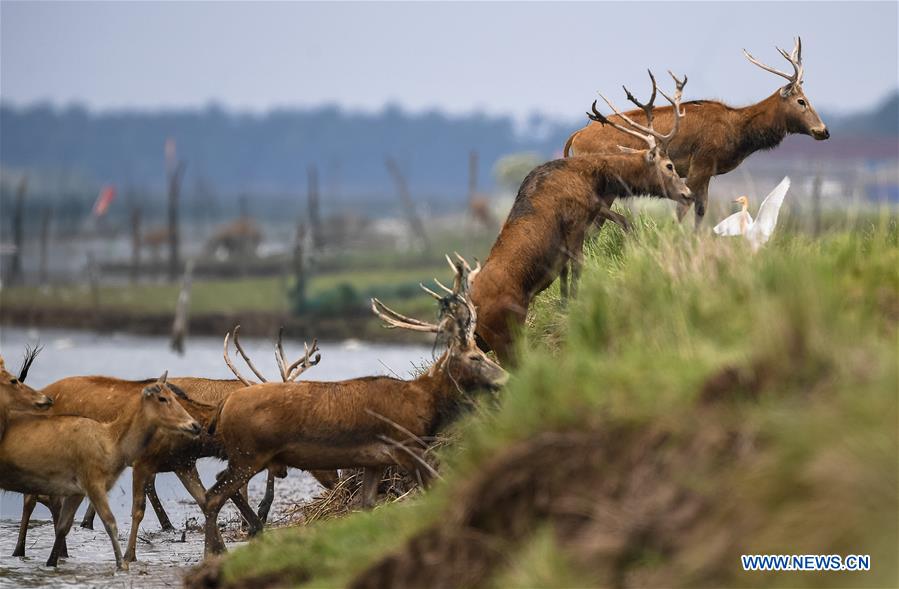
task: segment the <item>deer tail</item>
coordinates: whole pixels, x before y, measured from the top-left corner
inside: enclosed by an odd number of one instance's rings
[[[573,141],[573,140],[579,131],[576,131],[570,135],[565,144],[563,150],[563,157],[569,157],[570,151]]]

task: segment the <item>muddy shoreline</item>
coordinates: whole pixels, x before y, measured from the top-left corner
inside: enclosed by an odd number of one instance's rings
[[[17,538],[18,520],[13,517],[8,506],[0,522],[0,589],[30,587],[157,588],[181,587],[184,574],[203,561],[203,518],[197,506],[191,500],[170,498],[163,502],[177,530],[170,532],[163,532],[149,507],[141,528],[137,545],[138,561],[131,564],[128,571],[116,571],[110,541],[98,518],[93,530],[81,528],[79,524],[85,506],[79,508],[78,515],[67,539],[70,558],[61,560],[57,569],[43,566],[53,544],[53,530],[47,514],[37,511],[29,528],[25,558],[10,557]],[[277,528],[296,507],[320,491],[320,486],[306,473],[292,469],[288,478],[278,481],[269,524]],[[228,548],[232,549],[246,542],[236,510],[229,503],[223,510],[219,523]],[[125,474],[111,493],[118,526],[118,535],[123,551],[131,525],[128,500],[116,501],[117,490],[130,484],[130,475]],[[255,503],[263,492],[264,477],[258,477],[250,485],[251,501]],[[207,479],[224,464],[207,459],[203,473]],[[12,500],[11,494],[6,494],[3,501]]]

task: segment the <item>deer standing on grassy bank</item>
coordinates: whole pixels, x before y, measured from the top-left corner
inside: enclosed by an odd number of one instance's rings
[[[397,465],[412,472],[423,464],[419,454],[402,442],[417,442],[438,432],[460,414],[471,402],[471,393],[483,389],[491,390],[502,386],[507,378],[505,371],[487,357],[475,345],[476,312],[469,295],[470,281],[478,274],[478,268],[471,270],[461,259],[453,266],[456,273],[454,288],[444,296],[428,291],[440,301],[441,315],[438,324],[433,324],[406,317],[387,308],[375,298],[372,302],[374,312],[391,326],[437,334],[438,340],[446,343],[447,349],[426,373],[413,380],[402,380],[384,375],[333,382],[266,383],[236,391],[223,403],[213,425],[215,432],[223,439],[229,462],[225,473],[208,492],[205,510],[206,554],[222,552],[225,548],[217,524],[218,513],[227,498],[258,472],[273,463],[306,469],[366,468],[362,492],[370,503],[384,466]]]
[[[626,220],[609,208],[616,198],[634,195],[663,195],[680,204],[690,203],[691,191],[680,177],[667,153],[669,145],[678,134],[683,116],[679,106],[686,77],[682,82],[671,74],[677,87],[672,98],[658,90],[654,77],[650,74],[653,85],[652,96],[646,104],[639,103],[626,88],[627,97],[645,112],[645,126],[620,113],[622,124],[609,121],[594,106],[592,118],[614,125],[626,137],[642,141],[642,150],[623,146],[617,153],[584,155],[551,161],[535,168],[523,181],[509,215],[472,287],[472,297],[480,317],[477,334],[483,347],[494,350],[502,363],[512,360],[513,332],[524,324],[529,306],[534,297],[561,276],[562,297],[574,292],[580,273],[586,231],[596,218],[613,219],[626,225]],[[653,107],[657,91],[672,104],[673,123],[665,135],[654,129]],[[568,273],[569,264],[571,268],[570,285]]]
[[[830,133],[802,90],[803,74],[801,39],[797,38],[792,53],[777,49],[789,62],[794,72],[788,74],[760,62],[744,50],[747,59],[762,69],[786,79],[788,83],[761,102],[740,108],[735,108],[714,100],[700,100],[685,102],[683,107],[688,116],[669,148],[669,154],[680,174],[684,176],[694,195],[695,209],[695,228],[699,228],[705,214],[711,177],[732,171],[746,158],[756,151],[774,149],[789,134],[807,134],[818,140],[828,140]],[[634,147],[640,144],[638,140],[621,132],[618,127],[598,124],[592,116],[592,122],[569,137],[564,149],[564,156],[614,152],[619,145]],[[671,128],[675,119],[673,108],[660,108],[656,113],[656,123],[659,129]],[[645,122],[645,116],[639,109],[624,114],[639,122]],[[689,204],[681,203],[678,207],[678,218],[682,220],[689,208]],[[621,115],[609,119],[620,121]]]
[[[0,442],[0,488],[21,493],[40,494],[63,498],[59,516],[55,526],[56,538],[46,566],[56,566],[62,545],[73,521],[76,509],[86,495],[97,511],[112,542],[117,568],[127,569],[118,540],[116,522],[107,500],[107,493],[126,466],[134,461],[146,448],[158,428],[197,436],[202,428],[182,407],[167,384],[165,373],[156,383],[146,386],[141,393],[141,401],[136,411],[122,414],[112,423],[102,423],[85,417],[53,415],[49,416],[21,416],[10,421],[6,434]]]

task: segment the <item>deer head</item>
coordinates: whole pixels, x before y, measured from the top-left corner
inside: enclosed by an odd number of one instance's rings
[[[648,103],[641,103],[627,88],[623,87],[628,100],[644,111],[647,121],[646,126],[639,124],[616,108],[605,96],[599,94],[605,102],[626,125],[612,121],[597,110],[595,100],[592,106],[592,113],[587,113],[589,118],[604,125],[608,124],[620,131],[644,141],[647,145],[646,150],[636,150],[623,146],[618,146],[624,153],[642,153],[647,172],[657,178],[659,186],[666,197],[682,204],[691,204],[692,193],[685,181],[681,179],[668,153],[669,144],[678,132],[681,120],[685,114],[681,109],[682,91],[687,81],[686,75],[681,82],[672,72],[668,71],[675,83],[674,97],[670,97],[658,88],[654,75],[649,71],[649,76],[652,83],[652,92]],[[653,129],[653,120],[654,102],[659,92],[673,105],[673,126],[667,134],[663,134]]]
[[[40,347],[27,347],[24,361],[18,377],[7,371],[3,358],[0,356],[0,413],[4,410],[20,410],[45,409],[51,406],[53,402],[49,397],[25,384],[24,379],[35,358],[40,351]]]
[[[440,294],[421,284],[421,288],[437,300],[440,308],[437,323],[429,323],[405,316],[387,307],[378,299],[372,299],[372,311],[383,320],[388,328],[401,328],[415,331],[436,333],[439,342],[445,342],[447,349],[431,368],[431,376],[443,370],[465,393],[481,389],[495,390],[503,386],[508,378],[507,372],[483,353],[477,345],[474,334],[477,326],[477,312],[470,296],[471,284],[480,270],[479,262],[473,270],[462,257],[455,253],[457,259],[455,263],[448,255],[446,259],[455,274],[453,289],[435,279],[435,284],[446,294]]]
[[[192,418],[176,399],[177,395],[170,387],[167,382],[167,371],[155,383],[144,388],[142,392],[142,410],[149,421],[160,428],[187,433],[193,435],[198,435],[201,430],[200,424]]]
[[[812,106],[809,100],[802,90],[803,74],[801,38],[797,37],[793,51],[788,54],[785,50],[777,48],[778,52],[791,63],[793,74],[786,73],[764,64],[756,59],[747,51],[743,48],[743,53],[749,61],[764,70],[786,79],[789,82],[780,89],[779,94],[781,101],[780,106],[789,132],[809,135],[818,140],[825,140],[829,138],[830,134],[825,124]]]

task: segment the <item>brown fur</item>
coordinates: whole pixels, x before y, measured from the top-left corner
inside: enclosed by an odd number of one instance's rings
[[[339,382],[265,383],[234,392],[221,406],[219,415],[214,421],[215,432],[222,437],[229,460],[225,475],[209,490],[205,507],[207,554],[225,550],[217,525],[218,513],[227,497],[259,471],[274,463],[306,469],[329,469],[365,467],[370,481],[384,467],[397,464],[407,470],[417,469],[417,461],[388,440],[409,441],[409,434],[419,438],[432,435],[456,417],[469,402],[466,392],[500,385],[505,379],[505,371],[489,360],[470,340],[460,344],[455,338],[450,348],[428,373],[409,382],[385,376],[360,378]],[[372,493],[369,483],[366,494]]]
[[[43,410],[52,405],[52,399],[25,384],[19,378],[7,371],[3,358],[0,355],[0,442],[3,439],[11,413],[15,411],[26,411]]]
[[[670,143],[668,151],[680,174],[687,178],[687,185],[693,190],[697,228],[704,217],[708,194],[708,185],[712,176],[726,173],[736,168],[743,160],[756,151],[772,149],[781,143],[787,134],[806,134],[820,140],[830,137],[826,127],[799,86],[789,88],[789,95],[783,96],[784,90],[779,90],[761,102],[741,108],[734,108],[717,101],[707,100],[684,102],[681,109],[685,114],[677,134]],[[630,147],[641,147],[640,141],[612,127],[591,121],[587,126],[573,133],[566,142],[564,154],[567,158],[572,151],[577,155],[604,153],[614,153],[619,145]],[[654,112],[654,127],[661,132],[667,132],[673,124],[673,109],[669,106],[656,108]],[[638,109],[624,113],[639,123],[646,123],[644,111]],[[678,208],[678,216],[682,219],[689,205],[681,204]],[[610,115],[609,119],[619,122],[620,117]]]
[[[65,498],[56,525],[56,540],[47,565],[56,566],[61,546],[71,526],[75,511],[86,494],[99,514],[112,542],[118,568],[127,568],[118,543],[116,523],[108,504],[106,494],[126,466],[137,459],[146,449],[157,429],[198,434],[202,428],[175,400],[175,396],[163,381],[144,386],[133,411],[121,412],[114,421],[104,423],[84,417],[65,415],[21,416],[10,421],[7,435],[0,443],[0,488],[28,494],[41,494]]]
[[[169,379],[169,383],[183,390],[189,398],[178,397],[178,402],[203,426],[203,434],[190,438],[177,433],[157,432],[139,459],[134,462],[132,477],[132,526],[124,560],[131,562],[136,559],[137,533],[145,513],[146,501],[145,489],[154,499],[153,482],[157,473],[175,472],[193,498],[200,504],[205,500],[205,491],[195,467],[196,460],[203,457],[225,458],[220,442],[205,432],[218,405],[232,392],[245,387],[240,381],[185,377]],[[51,413],[58,415],[79,415],[103,422],[113,422],[120,414],[135,412],[140,401],[140,391],[151,381],[131,381],[101,376],[67,377],[48,386],[42,391],[55,400]],[[15,555],[23,556],[27,527],[27,515],[24,511]],[[327,486],[337,475],[332,473],[312,473]],[[90,507],[84,521],[90,524],[94,519]],[[243,513],[247,509],[239,497],[235,497]],[[167,518],[163,510],[159,519]]]
[[[554,281],[568,262],[572,263],[575,282],[579,271],[584,237],[587,229],[598,214],[608,214],[615,198],[636,194],[666,194],[680,202],[689,196],[689,191],[675,171],[665,168],[672,162],[662,155],[650,161],[646,150],[635,154],[591,155],[551,161],[536,168],[523,181],[512,209],[472,288],[472,298],[478,310],[478,337],[503,363],[511,359],[513,331],[523,325],[531,300]]]

